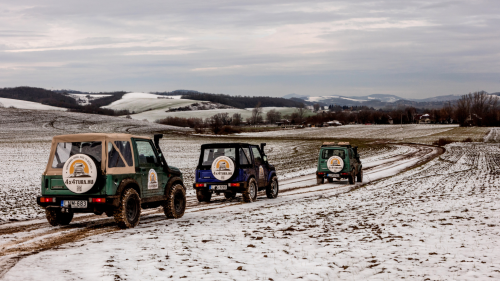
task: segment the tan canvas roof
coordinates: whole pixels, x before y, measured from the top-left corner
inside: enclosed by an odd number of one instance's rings
[[[151,139],[143,136],[137,136],[129,134],[117,133],[83,133],[81,134],[76,134],[62,135],[54,136],[53,138],[53,142],[67,142],[88,141],[102,139],[117,139],[130,138],[134,138]]]
[[[51,153],[45,170],[44,175],[62,175],[62,168],[54,168],[51,166],[54,159],[54,155],[58,143],[67,142],[80,142],[99,141],[103,142],[101,154],[102,156],[101,169],[104,173],[113,174],[120,174],[135,173],[135,159],[133,159],[133,164],[129,166],[126,162],[126,167],[107,168],[107,147],[105,143],[107,142],[113,146],[115,146],[115,148],[123,159],[123,157],[114,143],[116,141],[126,141],[130,142],[130,138],[138,138],[151,140],[151,138],[141,136],[137,136],[129,134],[111,133],[84,133],[82,134],[75,134],[54,136],[52,142]]]

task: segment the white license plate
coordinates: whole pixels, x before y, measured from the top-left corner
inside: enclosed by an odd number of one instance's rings
[[[338,173],[334,173],[336,174],[327,174],[328,177],[333,177],[331,178],[336,177],[340,177],[340,174]]]
[[[61,203],[61,207],[81,208],[87,208],[87,205],[89,203],[85,200],[62,200]]]
[[[211,189],[214,190],[227,190],[227,185],[211,185]]]

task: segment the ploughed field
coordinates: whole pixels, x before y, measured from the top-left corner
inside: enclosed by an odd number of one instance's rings
[[[94,230],[95,234],[58,246],[56,250],[45,250],[22,258],[3,276],[4,280],[36,279],[40,276],[51,276],[51,280],[68,280],[76,276],[89,280],[161,280],[165,279],[228,280],[393,280],[397,279],[416,280],[495,280],[500,278],[500,217],[498,213],[500,206],[500,145],[485,143],[454,143],[446,146],[446,152],[430,161],[401,173],[353,188],[342,181],[283,193],[277,199],[271,200],[260,194],[258,202],[243,205],[238,202],[199,204],[190,208],[182,219],[166,220],[161,214],[145,216],[142,223],[134,229],[105,231]],[[70,227],[54,228],[54,238],[76,230]],[[24,233],[3,236],[8,240],[24,239]],[[294,179],[283,180],[284,187]],[[40,225],[33,235],[45,228]],[[372,167],[365,172],[370,175]]]

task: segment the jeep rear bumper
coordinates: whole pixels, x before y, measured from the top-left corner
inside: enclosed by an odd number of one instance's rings
[[[120,196],[94,196],[90,197],[86,196],[49,196],[37,196],[37,204],[44,208],[52,208],[71,209],[72,212],[79,213],[84,213],[93,212],[96,210],[103,210],[118,206],[120,202]],[[87,208],[79,208],[63,207],[63,201],[66,200],[87,201]],[[41,198],[44,198],[43,202],[42,202]]]
[[[208,190],[208,191],[224,193],[225,192],[233,192],[240,193],[247,189],[248,183],[246,182],[232,182],[230,183],[195,183],[193,184],[193,188],[197,190],[200,189]],[[215,186],[220,186],[222,185],[227,187],[227,189],[223,190],[219,189],[215,189],[214,185]]]
[[[316,174],[317,178],[348,178],[352,176],[352,174],[347,172],[331,173],[333,172],[321,172],[317,171]],[[331,174],[338,174],[338,176],[330,176],[328,175],[333,175]]]

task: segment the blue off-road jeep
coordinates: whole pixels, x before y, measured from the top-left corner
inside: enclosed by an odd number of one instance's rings
[[[193,185],[197,192],[197,198],[199,202],[209,202],[214,192],[218,195],[223,192],[227,199],[231,199],[235,197],[236,193],[242,193],[243,200],[246,202],[251,202],[256,200],[258,191],[265,189],[268,198],[277,198],[279,190],[278,180],[274,166],[268,163],[267,157],[264,153],[265,142],[260,146],[243,143],[215,143],[201,145],[201,152],[198,165],[196,171],[196,179]]]

